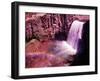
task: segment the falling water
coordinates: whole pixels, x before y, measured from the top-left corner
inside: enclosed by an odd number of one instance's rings
[[[84,22],[81,22],[77,20],[75,20],[72,24],[70,29],[69,32],[67,40],[67,43],[73,47],[73,48],[77,50],[78,46],[78,42],[80,38],[81,39],[82,34],[82,30]]]
[[[54,54],[67,60],[71,60],[70,59],[69,57],[75,55],[76,55],[77,51],[78,44],[78,40],[81,39],[82,30],[83,26],[84,23],[77,20],[75,20],[72,24],[70,29],[69,32],[68,36],[67,41],[58,41],[56,40],[53,46],[50,47],[49,51]]]

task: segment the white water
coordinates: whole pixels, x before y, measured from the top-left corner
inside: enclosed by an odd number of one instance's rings
[[[54,45],[50,47],[49,51],[54,54],[67,60],[71,60],[70,59],[69,57],[75,55],[76,55],[78,46],[78,43],[79,39],[83,38],[81,37],[82,33],[83,24],[85,23],[75,20],[72,24],[70,29],[69,32],[68,36],[67,41],[55,41]]]
[[[69,32],[67,40],[67,43],[73,47],[73,48],[77,50],[78,46],[78,43],[79,39],[83,38],[81,37],[82,35],[82,31],[84,22],[81,22],[77,20],[75,20],[72,24],[70,29]]]

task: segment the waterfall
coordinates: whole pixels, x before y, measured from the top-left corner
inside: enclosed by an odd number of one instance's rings
[[[72,46],[72,48],[76,49],[77,51],[78,45],[79,38],[80,40],[82,37],[82,31],[84,22],[83,22],[76,20],[74,21],[73,22],[69,31],[68,38],[67,39],[67,43]]]
[[[72,24],[70,29],[68,35],[67,41],[60,41],[56,40],[52,46],[50,46],[49,52],[55,55],[63,58],[67,60],[68,62],[68,60],[71,61],[75,58],[73,56],[72,59],[69,57],[76,55],[78,46],[78,42],[80,38],[81,40],[82,36],[81,37],[82,33],[82,30],[84,22],[81,22],[77,20],[75,20]]]

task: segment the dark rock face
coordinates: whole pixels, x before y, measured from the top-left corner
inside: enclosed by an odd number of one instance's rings
[[[88,15],[84,15],[72,14],[61,14],[45,13],[38,13],[26,12],[25,15],[25,28],[26,32],[25,30],[26,38],[26,42],[28,42],[32,39],[34,39],[34,38],[39,40],[40,39],[44,36],[46,36],[50,39],[55,39],[55,38],[59,40],[65,40],[67,38],[68,32],[70,28],[73,21],[77,19],[78,20],[85,21],[90,18],[87,17],[89,17]],[[58,38],[59,35],[61,38]]]

